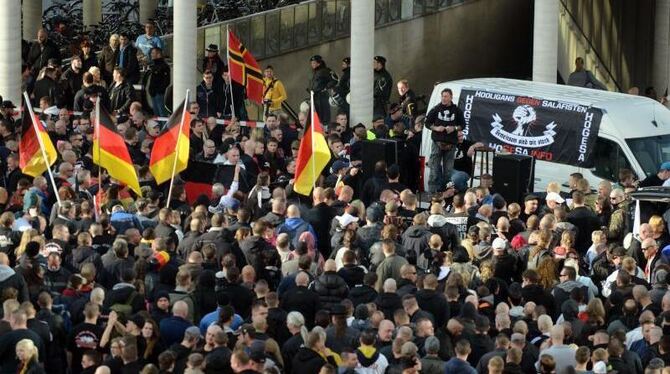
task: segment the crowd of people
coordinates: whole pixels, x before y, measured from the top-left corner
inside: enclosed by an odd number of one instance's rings
[[[425,117],[416,112],[415,97],[405,79],[396,83],[401,101],[389,104],[392,81],[383,56],[374,61],[381,96],[376,95],[374,124],[349,124],[346,101],[336,99],[337,113],[331,122],[329,98],[347,94],[349,58],[342,59],[343,77],[335,79],[320,56],[310,58],[314,76],[310,82],[332,156],[309,197],[296,194],[292,187],[302,131],[307,127],[310,113],[300,112],[295,122],[281,108],[287,94],[269,66],[265,71],[267,109],[262,128],[246,128],[236,120],[245,117],[243,87],[222,90],[231,80],[214,44],[203,62],[203,80],[187,110],[191,113],[190,160],[235,168],[231,183],[213,183],[208,193],[189,199],[185,181],[176,178],[170,201],[166,201],[167,184],[156,185],[147,166],[152,146],[162,127],[135,98],[130,83],[138,82],[137,51],[127,36],[113,37],[97,59],[83,49],[62,75],[47,36],[41,31],[25,58],[24,79],[59,155],[54,167],[55,187],[45,175],[32,178],[21,173],[17,151],[21,127],[11,102],[1,101],[0,146],[1,159],[0,216],[0,373],[371,373],[667,373],[670,365],[670,239],[667,223],[661,215],[646,216],[633,238],[631,193],[641,186],[659,186],[670,177],[670,163],[661,164],[658,173],[638,182],[630,170],[621,170],[618,181],[591,186],[582,175],[558,176],[542,193],[527,195],[523,201],[506,201],[486,174],[476,187],[468,187],[474,149],[480,145],[464,139],[461,114],[448,89],[442,93],[442,102]],[[140,178],[141,196],[118,183],[92,162],[91,108],[101,99],[113,113]],[[421,204],[418,155],[424,123],[437,134],[429,166],[440,170],[432,180],[428,208]],[[363,148],[366,139],[391,138],[400,144],[397,164],[375,163],[373,175],[364,174]],[[170,79],[150,25],[135,46],[153,59],[148,72]],[[152,78],[150,88],[155,109],[164,107],[164,80]],[[563,179],[569,178],[570,192],[560,190]],[[216,122],[220,118],[231,118],[227,125]]]

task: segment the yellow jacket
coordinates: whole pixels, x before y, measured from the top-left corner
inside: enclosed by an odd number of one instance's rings
[[[272,79],[267,78],[263,77],[264,85],[264,100],[271,100],[270,111],[281,110],[281,106],[282,102],[286,100],[287,96],[285,88],[282,82],[276,78]]]

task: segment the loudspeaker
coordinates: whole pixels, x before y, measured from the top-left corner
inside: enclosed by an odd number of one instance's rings
[[[388,166],[398,163],[398,155],[397,142],[393,140],[381,139],[370,141],[363,141],[362,148],[362,161],[363,179],[366,179],[374,175],[375,164],[379,161],[385,161]]]
[[[510,154],[496,154],[493,160],[493,189],[496,193],[500,193],[508,203],[516,202],[521,203],[526,195],[533,192],[534,188],[534,179],[535,159],[530,156]]]

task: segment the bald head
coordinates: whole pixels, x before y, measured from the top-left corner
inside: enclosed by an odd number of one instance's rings
[[[397,290],[397,285],[395,279],[391,278],[389,278],[384,281],[383,286],[383,291],[386,293],[395,293]]]
[[[335,260],[331,259],[330,259],[326,261],[324,266],[324,270],[329,272],[333,272],[337,271],[337,268]]]
[[[97,367],[94,374],[111,374],[111,371],[109,367],[104,365],[102,366]]]
[[[300,216],[300,211],[297,205],[290,205],[287,210],[287,217],[290,218],[299,218]]]
[[[295,281],[297,286],[302,286],[306,287],[309,283],[309,277],[307,273],[305,272],[299,272],[296,276]]]
[[[550,331],[550,336],[552,340],[552,344],[558,344],[558,345],[562,344],[565,336],[565,331],[563,326],[559,324],[552,327]]]
[[[188,314],[188,304],[185,302],[180,300],[180,301],[175,302],[175,303],[172,310],[173,311],[173,315],[184,318],[187,318]]]

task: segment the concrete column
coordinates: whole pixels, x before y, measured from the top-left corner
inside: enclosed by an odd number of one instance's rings
[[[656,0],[655,23],[653,57],[653,85],[659,95],[663,95],[669,83],[670,71],[670,0]]]
[[[21,29],[21,0],[6,0],[0,8],[0,93],[4,100],[10,100],[18,106],[22,101],[21,84],[22,86],[21,71],[21,54],[16,52],[21,50],[21,34],[16,31]],[[36,38],[36,34],[32,34],[32,39]]]
[[[195,97],[195,89],[197,81],[197,64],[196,60],[197,54],[197,46],[195,42],[197,37],[197,25],[196,2],[191,0],[175,0],[173,21],[174,27],[173,52],[173,108],[176,108],[184,98],[185,93],[187,89],[191,89],[190,98],[193,101]]]
[[[42,2],[40,1],[23,0],[22,5],[22,17],[23,23],[22,28],[24,40],[31,41],[36,39],[37,32],[42,26]]]
[[[535,0],[534,5],[533,71],[532,73],[533,81],[556,83],[557,70],[558,66],[558,33],[559,11],[559,4],[558,0]]]
[[[357,0],[351,2],[351,68],[350,123],[354,124],[361,123],[371,128],[373,112],[373,69],[375,21],[375,0]]]
[[[139,22],[143,24],[150,19],[154,18],[156,7],[157,9],[158,1],[156,0],[139,0]]]
[[[83,23],[85,27],[96,25],[100,23],[102,19],[102,2],[99,0],[83,0]]]

